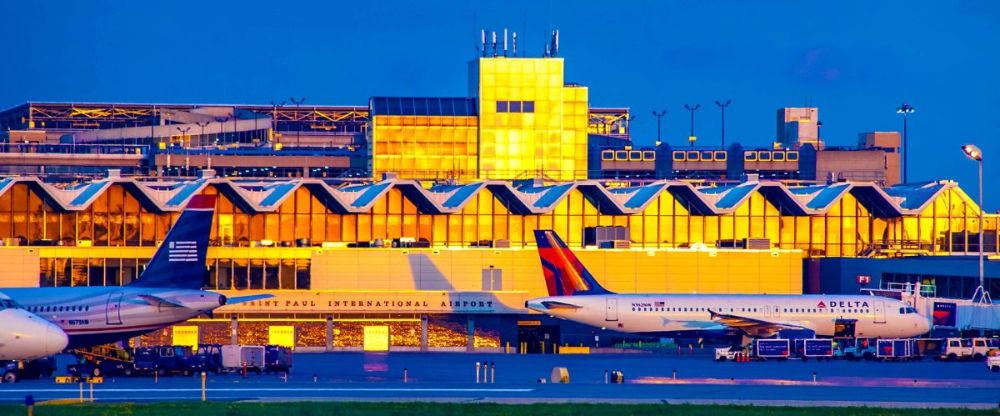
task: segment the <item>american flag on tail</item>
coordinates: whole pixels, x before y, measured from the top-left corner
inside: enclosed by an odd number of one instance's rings
[[[173,241],[169,243],[168,252],[168,262],[197,262],[197,243],[194,241]]]

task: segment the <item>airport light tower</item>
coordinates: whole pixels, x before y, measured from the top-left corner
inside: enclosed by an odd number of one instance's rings
[[[657,133],[656,146],[662,145],[661,134],[661,121],[662,117],[666,115],[666,110],[662,110],[659,112],[653,109],[652,113],[657,119]]]
[[[721,109],[721,145],[724,150],[725,146],[725,111],[727,107],[731,104],[731,100],[727,100],[723,103],[717,100],[716,99],[715,104]]]
[[[907,127],[908,115],[915,113],[915,108],[904,102],[896,110],[897,114],[901,114],[903,117],[903,183],[908,183],[908,179],[907,175],[908,167],[907,158],[908,160],[907,135]]]
[[[696,139],[694,128],[694,117],[695,111],[700,108],[700,104],[695,104],[693,107],[685,103],[684,108],[690,112],[690,134],[688,139],[692,148],[694,147]]]
[[[979,180],[978,184],[979,188],[978,198],[979,210],[979,234],[978,238],[979,256],[979,279],[980,287],[985,293],[984,268],[984,218],[983,195],[983,157],[981,149],[973,144],[967,144],[961,147],[963,151],[969,158],[978,162],[978,174]]]
[[[296,107],[295,118],[298,125],[296,131],[296,146],[301,147],[300,141],[301,123],[299,118],[300,116],[300,105],[304,103],[307,97],[303,97],[297,100],[293,97],[291,97],[290,100]]]

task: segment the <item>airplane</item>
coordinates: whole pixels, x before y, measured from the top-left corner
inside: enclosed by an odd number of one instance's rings
[[[222,306],[273,297],[266,294],[230,298],[214,292],[201,290],[206,271],[205,261],[215,202],[215,195],[197,195],[192,198],[138,279],[125,286],[14,288],[0,289],[21,305],[26,311],[36,314],[57,325],[69,336],[68,349],[81,348],[120,341],[172,325],[202,315],[211,316],[214,310]]]
[[[57,354],[65,349],[68,343],[68,337],[62,329],[50,322],[21,308],[5,294],[0,293],[0,322],[4,323],[0,331],[0,360],[31,360]]]
[[[620,332],[665,337],[731,338],[739,335],[756,338],[765,338],[785,334],[808,334],[821,337],[840,336],[837,327],[854,326],[855,337],[907,338],[927,334],[931,328],[928,319],[918,314],[915,308],[895,299],[869,295],[761,295],[739,294],[617,294],[602,287],[593,276],[553,230],[535,230],[535,236],[549,296],[527,300],[525,307],[558,318]]]

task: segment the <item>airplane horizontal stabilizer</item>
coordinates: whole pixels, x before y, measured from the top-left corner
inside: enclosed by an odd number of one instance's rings
[[[272,298],[275,296],[271,294],[259,294],[257,295],[252,295],[237,297],[231,297],[227,299],[227,304],[231,305],[236,304],[243,303],[256,300]]]

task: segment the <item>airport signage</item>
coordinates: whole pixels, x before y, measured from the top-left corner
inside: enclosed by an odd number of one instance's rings
[[[934,302],[932,317],[934,326],[952,327],[956,327],[956,303],[944,302]]]
[[[526,292],[506,292],[502,293],[480,292],[403,291],[397,292],[354,292],[332,291],[308,292],[279,292],[274,297],[233,305],[228,305],[219,310],[223,313],[274,313],[278,312],[315,313],[526,313],[523,304],[527,297]],[[228,296],[244,296],[245,292],[224,293]]]

